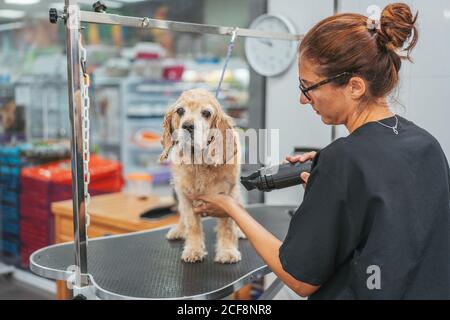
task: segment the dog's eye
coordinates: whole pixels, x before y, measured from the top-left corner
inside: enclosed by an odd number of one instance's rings
[[[208,118],[211,116],[211,112],[208,110],[203,110],[201,113],[203,117]]]
[[[184,108],[183,107],[179,107],[176,111],[179,116],[182,116],[185,112]]]

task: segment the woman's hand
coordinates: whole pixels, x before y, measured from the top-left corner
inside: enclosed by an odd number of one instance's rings
[[[317,153],[318,152],[313,151],[299,155],[293,156],[287,156],[286,159],[289,162],[293,164],[299,162],[305,162],[309,160],[313,160]],[[305,182],[301,184],[305,187],[308,181],[310,175],[311,174],[306,172],[302,172],[300,176],[300,178]]]
[[[221,194],[205,195],[198,195],[186,194],[187,198],[191,200],[200,200],[204,202],[203,204],[198,207],[193,208],[194,213],[199,214],[211,216],[221,218],[229,217],[229,212],[236,206],[241,206],[235,199],[228,195]]]

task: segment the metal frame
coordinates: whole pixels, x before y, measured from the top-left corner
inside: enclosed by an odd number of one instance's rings
[[[82,135],[81,82],[80,49],[79,43],[80,39],[80,18],[79,11],[76,0],[65,0],[66,22],[66,39],[68,83],[69,107],[69,112],[71,128],[71,159],[72,179],[74,236],[75,254],[75,261],[78,268],[77,286],[82,287],[88,285],[87,268],[87,242],[85,202],[84,185],[84,174],[82,144],[83,146]]]
[[[270,38],[279,40],[298,41],[302,39],[301,35],[277,33],[241,28],[180,22],[147,18],[131,17],[104,13],[80,11],[77,5],[77,0],[65,0],[65,7],[63,17],[66,23],[66,37],[69,105],[71,132],[71,156],[72,178],[74,239],[75,249],[75,260],[77,268],[76,286],[81,288],[90,284],[87,261],[87,241],[84,184],[82,125],[82,116],[81,93],[83,77],[80,62],[80,34],[81,22],[115,25],[140,28],[154,28],[182,32],[204,33],[230,36],[234,34],[238,37]]]
[[[80,11],[82,22],[115,25],[120,25],[129,27],[146,28],[154,28],[181,32],[202,33],[231,36],[236,29],[236,37],[243,37],[266,38],[281,40],[294,41],[302,40],[303,36],[299,35],[284,33],[269,32],[252,29],[241,28],[202,24],[180,22],[174,21],[153,19],[146,17],[134,17],[122,16],[114,14],[101,13],[84,11]]]

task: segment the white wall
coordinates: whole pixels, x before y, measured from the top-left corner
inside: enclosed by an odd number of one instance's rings
[[[415,0],[403,1],[407,3],[415,10],[419,10],[419,43],[412,53],[414,64],[404,61],[401,69],[399,89],[393,94],[402,105],[393,105],[393,110],[424,128],[437,138],[449,159],[450,155],[450,83],[450,0],[435,0],[431,1]],[[278,77],[267,79],[266,116],[267,128],[280,128],[280,156],[290,153],[294,146],[304,146],[323,147],[330,142],[331,132],[311,110],[309,106],[301,106],[298,101],[299,93],[297,86],[297,67],[294,63],[288,72]],[[304,33],[321,19],[333,14],[333,0],[310,2],[312,1],[269,0],[268,12],[273,13],[282,13],[291,19],[297,27],[298,33]],[[338,12],[355,12],[367,15],[367,8],[371,5],[378,5],[382,9],[386,4],[395,1],[365,0],[339,0]],[[300,203],[303,193],[299,186],[266,194],[266,202],[271,204],[288,203]],[[338,136],[347,136],[347,130],[341,126],[338,130]]]
[[[297,65],[295,61],[289,70],[280,76],[267,79],[266,92],[266,128],[271,129],[280,129],[280,161],[284,159],[284,156],[292,153],[294,146],[324,147],[331,141],[331,130],[322,123],[315,113],[311,112],[311,107],[299,105],[298,72]],[[333,14],[333,0],[314,1],[306,0],[268,0],[268,12],[282,14],[291,20],[296,27],[298,34],[303,34],[321,19]],[[299,204],[303,196],[302,188],[299,186],[271,192],[266,194],[266,203],[273,204]]]
[[[412,53],[413,65],[407,61],[403,61],[400,77],[400,88],[394,95],[404,107],[397,105],[393,105],[394,111],[424,128],[437,138],[449,159],[450,157],[450,130],[448,122],[450,115],[449,103],[450,99],[450,0],[436,0],[432,1],[414,0],[402,1],[409,4],[414,11],[419,11],[418,25],[419,31],[419,41]],[[339,12],[354,12],[365,14],[369,5],[376,4],[382,9],[385,5],[396,1],[350,0],[340,0]],[[346,135],[345,130],[340,130],[341,135]]]

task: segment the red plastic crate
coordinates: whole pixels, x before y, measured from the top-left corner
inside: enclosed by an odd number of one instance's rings
[[[71,173],[71,164],[70,160],[63,160],[39,166],[36,166],[22,169],[21,173],[21,177],[28,177],[40,181],[59,183],[71,185],[72,178]],[[111,175],[113,173],[121,172],[121,166],[120,162],[104,159],[93,154],[90,159],[89,165],[91,177],[91,180],[98,179],[108,179]]]
[[[32,219],[25,217],[20,221],[20,239],[22,243],[27,244],[31,244],[35,242],[41,244],[42,242],[47,245],[53,242],[53,219],[45,219],[47,220],[39,219]]]
[[[21,254],[21,266],[28,269],[29,265],[29,259],[32,253],[40,249],[40,247],[32,247],[22,246],[20,250]]]
[[[20,238],[22,246],[21,251],[21,266],[27,267],[30,254],[33,252],[54,242],[54,225],[53,221],[54,217],[51,213],[51,203],[58,201],[68,200],[72,198],[72,185],[71,164],[70,160],[63,160],[38,166],[25,168],[21,170],[21,177],[22,189],[20,198],[22,219],[21,223]],[[92,155],[90,161],[90,178],[89,192],[91,196],[107,193],[118,192],[122,189],[124,182],[122,175],[122,168],[119,162],[105,159]]]

